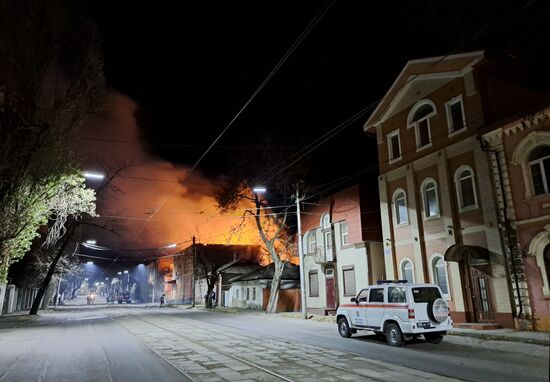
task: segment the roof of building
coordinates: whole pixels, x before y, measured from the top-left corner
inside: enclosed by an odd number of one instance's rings
[[[238,276],[229,280],[232,282],[246,281],[261,280],[272,280],[274,273],[274,262],[268,265],[260,268],[244,275]],[[283,270],[282,280],[300,280],[299,266],[285,261],[285,266]]]
[[[409,106],[406,102],[400,102],[402,97],[411,91],[428,94],[439,88],[454,78],[462,75],[464,71],[472,67],[485,58],[484,50],[437,57],[432,57],[412,60],[408,61],[389,89],[368,119],[364,126],[365,131],[369,130],[381,121],[386,119],[388,115],[393,115]]]

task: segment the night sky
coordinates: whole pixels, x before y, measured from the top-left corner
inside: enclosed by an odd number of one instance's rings
[[[544,66],[544,62],[534,58],[548,42],[548,1],[431,1],[336,1],[307,37],[224,137],[201,167],[205,171],[221,173],[232,163],[219,159],[230,157],[234,151],[261,145],[266,135],[276,142],[294,147],[304,145],[383,96],[408,59],[486,48],[494,54]],[[193,163],[241,107],[313,18],[328,3],[324,1],[311,2],[198,2],[188,3],[116,2],[101,1],[90,4],[102,34],[106,64],[106,74],[110,86],[134,99],[141,106],[138,115],[143,142],[156,154],[173,162],[186,164]],[[376,159],[371,150],[363,150],[372,142],[362,134],[361,126],[368,114],[316,152],[315,162],[323,162],[326,157],[346,153],[342,160],[351,167],[360,168]]]
[[[550,44],[550,3],[546,1],[473,0],[459,2],[423,0],[419,1],[251,2],[170,2],[92,1],[87,5],[100,30],[105,58],[105,72],[111,91],[109,115],[102,115],[87,127],[85,134],[89,151],[117,153],[119,160],[137,161],[142,165],[124,173],[136,183],[117,184],[125,190],[124,197],[99,207],[103,216],[111,216],[127,224],[126,231],[133,233],[123,241],[106,241],[110,246],[129,248],[159,246],[167,243],[187,241],[196,233],[208,242],[216,242],[217,232],[228,231],[220,222],[214,231],[209,225],[215,217],[212,185],[239,164],[237,158],[244,156],[258,162],[268,148],[288,156],[381,98],[409,59],[484,49],[489,56],[516,63],[526,83],[544,90],[549,86],[547,48]],[[376,140],[363,133],[362,126],[368,117],[367,113],[304,159],[315,181],[323,183],[377,165]],[[328,4],[333,4],[305,39],[200,165],[193,178],[183,187],[177,182],[231,120],[319,11]],[[161,204],[163,208],[153,217],[159,220],[143,224]],[[266,162],[262,171],[270,173],[272,164]],[[375,169],[364,175],[368,178],[378,175]],[[171,199],[165,206],[162,202],[168,194]],[[162,179],[150,182],[147,178]]]

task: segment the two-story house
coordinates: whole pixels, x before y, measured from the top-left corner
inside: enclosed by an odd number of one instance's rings
[[[304,270],[306,289],[306,305],[308,313],[325,315],[334,312],[340,303],[350,302],[350,298],[355,296],[363,288],[385,277],[382,249],[380,223],[377,190],[365,185],[355,185],[318,200],[305,202],[301,216],[302,220],[304,264]]]
[[[511,270],[513,285],[521,291],[516,297],[516,302],[522,314],[528,321],[525,326],[537,330],[550,330],[550,147],[550,101],[543,105],[522,113],[487,129],[483,138],[490,150],[495,183],[501,191],[498,201],[506,213],[503,218],[513,260]]]
[[[496,199],[497,193],[492,180],[489,157],[479,138],[481,128],[538,101],[538,94],[508,81],[507,71],[487,58],[483,51],[414,60],[408,62],[364,126],[365,131],[377,135],[380,174],[379,184],[386,275],[390,279],[404,279],[418,283],[428,282],[438,284],[449,304],[455,322],[514,327],[515,304],[513,287],[509,277],[509,269]]]

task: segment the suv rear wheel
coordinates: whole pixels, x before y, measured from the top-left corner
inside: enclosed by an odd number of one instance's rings
[[[402,333],[398,325],[394,323],[391,323],[387,325],[385,332],[387,341],[389,345],[398,347],[402,346],[404,342]]]
[[[350,338],[352,334],[351,328],[350,330],[347,320],[343,317],[338,320],[338,330],[340,335],[345,338]]]

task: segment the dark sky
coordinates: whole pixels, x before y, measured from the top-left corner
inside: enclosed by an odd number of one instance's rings
[[[486,48],[497,54],[515,58],[521,62],[538,63],[539,70],[549,63],[535,58],[548,43],[549,6],[547,1],[512,1],[506,0],[460,1],[425,0],[419,1],[336,1],[308,36],[223,138],[201,166],[204,171],[219,173],[234,165],[229,159],[238,151],[257,152],[252,146],[263,146],[266,136],[276,143],[294,148],[303,146],[373,102],[382,97],[408,59]],[[154,153],[174,163],[192,164],[238,111],[312,19],[327,2],[323,1],[275,2],[256,1],[192,2],[98,2],[90,3],[102,34],[108,82],[112,87],[136,100],[141,107],[139,117],[142,137]],[[323,167],[336,155],[351,172],[375,162],[373,139],[364,137],[361,128],[368,114],[315,152],[311,160]]]

